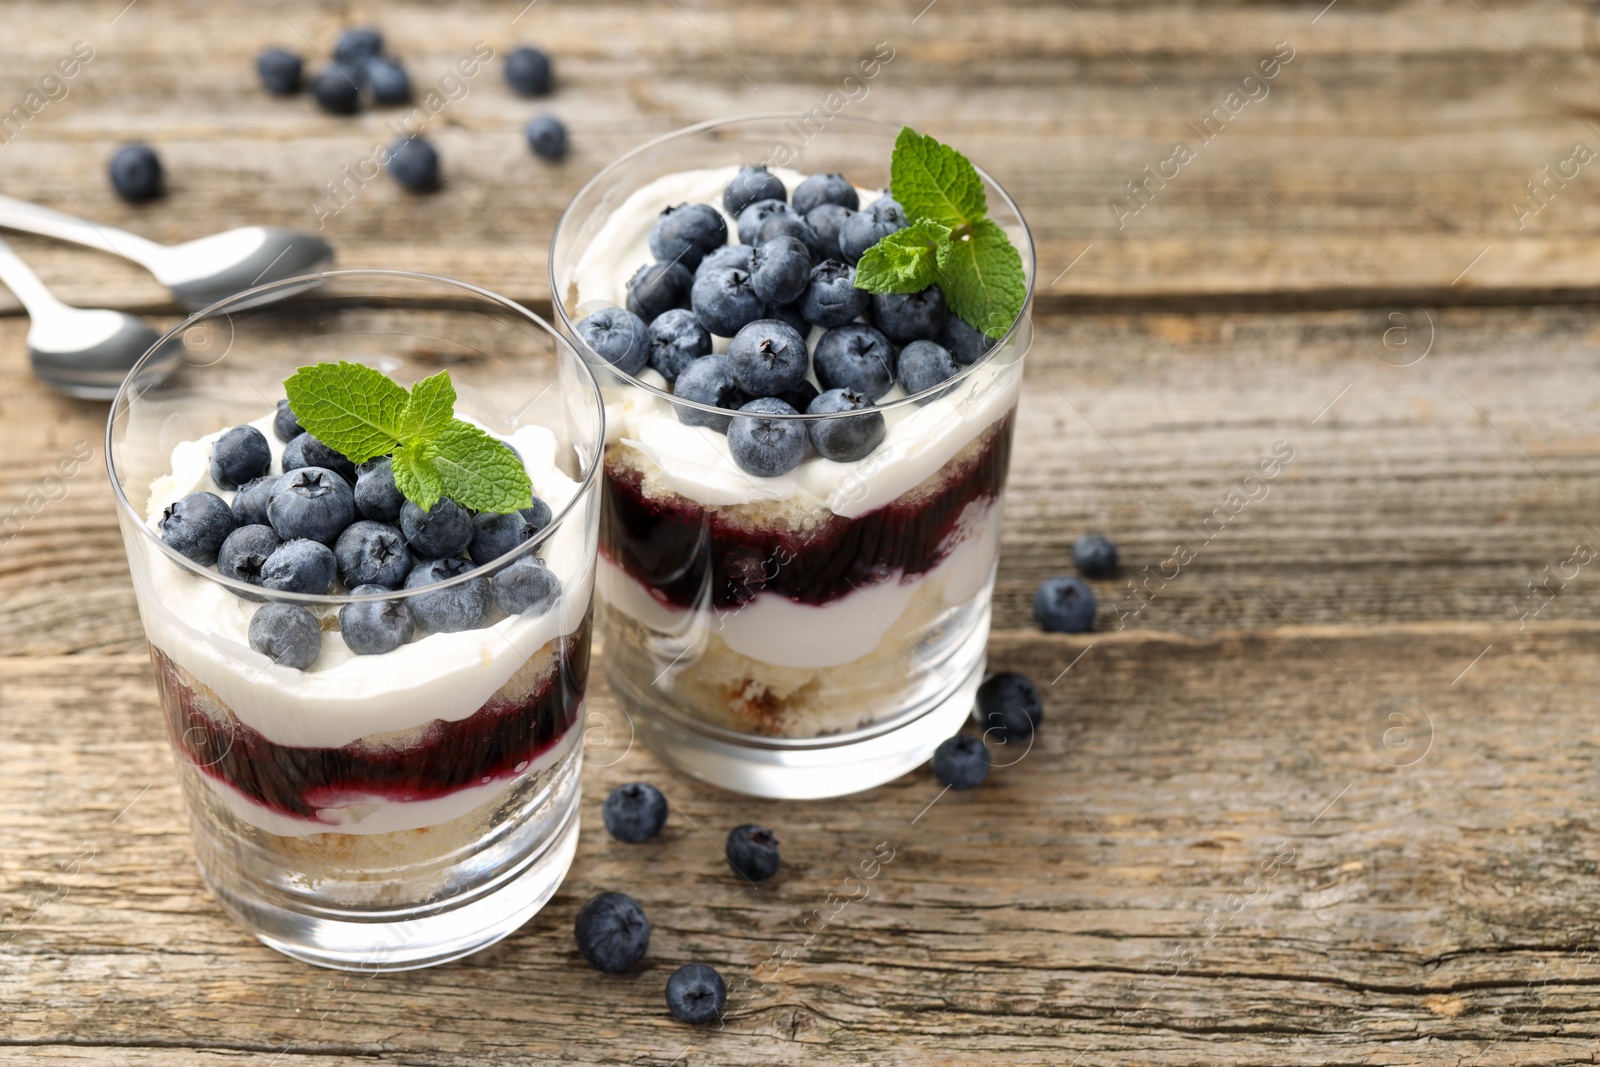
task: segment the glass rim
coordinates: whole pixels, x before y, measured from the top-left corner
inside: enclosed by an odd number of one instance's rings
[[[552,232],[548,268],[553,309],[582,359],[608,370],[628,384],[641,388],[674,405],[720,416],[738,416],[742,412],[680,397],[615,367],[587,345],[563,305],[556,266],[556,248],[564,228],[569,224],[575,205],[622,168],[670,142],[729,126],[810,118],[812,112],[780,111],[759,113],[703,121],[662,134],[621,155],[595,173],[567,203]],[[973,363],[960,367],[954,376],[920,392],[858,410],[820,414],[796,413],[742,413],[759,419],[813,422],[849,418],[870,411],[886,412],[903,406],[923,404],[960,384],[1014,340],[1027,318],[1034,297],[1037,265],[1033,239],[1026,218],[1003,185],[976,163],[973,168],[1018,220],[1024,247],[1018,249],[1034,267],[1028,272],[1022,309],[1001,337],[993,340],[989,349]],[[897,133],[904,125],[866,118],[834,114],[829,121],[889,133]]]
[[[151,544],[184,569],[255,601],[292,603],[310,607],[407,599],[422,594],[464,585],[492,567],[495,573],[526,556],[548,541],[597,484],[605,441],[605,401],[594,372],[582,354],[560,330],[518,302],[480,286],[443,276],[402,270],[373,268],[332,270],[284,279],[238,292],[190,314],[155,341],[128,372],[113,399],[108,413],[104,441],[106,468],[121,511]],[[164,542],[126,496],[120,480],[113,447],[113,434],[118,415],[133,402],[134,383],[140,372],[167,355],[164,349],[192,325],[247,301],[249,305],[234,310],[253,310],[277,293],[279,299],[293,294],[277,291],[311,289],[333,279],[395,278],[407,281],[441,284],[489,301],[524,318],[548,334],[582,366],[595,409],[597,434],[594,458],[572,496],[545,528],[510,552],[455,577],[420,587],[357,595],[311,594],[272,590],[226,576],[179,553]]]

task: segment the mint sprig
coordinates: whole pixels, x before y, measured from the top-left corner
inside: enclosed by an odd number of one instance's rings
[[[982,181],[973,165],[959,151],[904,126],[897,137],[891,163],[891,196],[903,207],[910,224],[867,249],[856,267],[856,286],[875,293],[914,293],[938,283],[952,312],[993,339],[1003,336],[1022,311],[1027,286],[1020,255],[1000,226],[986,218],[987,204]]]
[[[390,454],[397,488],[409,501],[428,511],[445,495],[473,511],[507,513],[532,505],[532,485],[525,469],[506,444],[454,415],[456,395],[447,370],[417,382],[408,391],[376,369],[343,361],[302,367],[284,382],[290,407],[305,430],[356,464]]]

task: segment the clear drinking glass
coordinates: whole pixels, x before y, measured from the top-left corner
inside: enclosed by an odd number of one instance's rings
[[[264,943],[302,961],[345,969],[398,970],[437,964],[473,952],[514,931],[549,899],[568,870],[576,845],[582,727],[600,504],[597,478],[604,412],[594,379],[570,345],[542,320],[508,299],[450,279],[387,271],[337,271],[292,301],[259,303],[307,280],[293,279],[251,291],[196,314],[169,333],[131,373],[111,408],[106,451],[129,563],[202,873],[225,910]],[[272,413],[288,376],[300,365],[345,359],[376,367],[404,385],[447,368],[459,397],[456,410],[517,449],[554,518],[532,541],[447,583],[361,598],[268,592],[197,564],[164,545],[156,525],[167,503],[195,489],[224,493],[209,479],[207,437]],[[561,585],[553,607],[508,616],[497,609],[486,626],[454,633],[426,633],[382,655],[352,655],[337,631],[340,607],[356,599],[406,600],[493,575],[531,554],[542,557]],[[320,657],[305,672],[275,663],[249,647],[247,621],[268,600],[304,605],[320,618],[324,633]],[[264,423],[277,473],[284,446]]]
[[[625,374],[577,340],[596,372],[607,407],[600,573],[601,630],[608,681],[646,743],[676,768],[725,788],[768,797],[827,797],[869,789],[922,763],[969,715],[984,668],[1002,503],[1019,382],[1031,331],[1027,304],[1000,341],[934,390],[880,403],[888,427],[885,441],[862,460],[835,463],[811,452],[794,472],[768,480],[747,475],[733,463],[723,434],[683,422],[717,409],[678,397],[654,369]],[[556,227],[550,268],[556,315],[574,339],[585,316],[625,301],[627,280],[652,258],[647,233],[661,209],[683,203],[722,204],[721,192],[741,164],[766,163],[792,193],[798,179],[816,173],[841,173],[860,191],[862,208],[888,187],[895,126],[816,114],[764,116],[701,124],[648,143],[605,168],[578,193]],[[1020,251],[1031,301],[1035,257],[1026,224],[1004,189],[983,174],[989,215]],[[774,416],[811,424],[850,415]]]

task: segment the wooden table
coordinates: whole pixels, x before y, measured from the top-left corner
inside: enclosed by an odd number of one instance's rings
[[[1600,173],[1573,158],[1599,146],[1595,7],[1547,2],[1218,4],[939,0],[759,5],[722,2],[261,4],[99,0],[8,5],[0,45],[0,112],[10,108],[80,39],[95,57],[0,150],[4,190],[173,241],[248,221],[307,226],[324,183],[388,138],[383,112],[340,121],[257,91],[250,57],[268,42],[328,49],[339,26],[376,17],[423,87],[474,44],[542,43],[554,54],[561,91],[537,107],[511,97],[493,64],[429,124],[451,184],[424,200],[374,180],[326,225],[345,265],[415,268],[468,278],[547,309],[545,249],[556,214],[588,174],[642,139],[706,117],[816,105],[881,41],[894,53],[851,112],[907,122],[963,147],[1015,192],[1039,241],[1040,283],[997,596],[992,664],[1029,672],[1047,690],[1048,718],[1033,747],[971,795],[944,794],[926,770],[847,801],[780,804],[737,799],[669,774],[644,750],[591,752],[580,855],[546,911],[501,945],[454,966],[368,980],[307,968],[259,947],[225,919],[196,877],[101,461],[103,406],[61,399],[28,377],[15,304],[0,305],[0,515],[24,515],[0,545],[0,1062],[114,1064],[892,1064],[1591,1063],[1600,1035],[1594,691],[1600,664],[1600,465],[1597,285]],[[1100,582],[1100,631],[1079,637],[1040,634],[1030,595],[1090,527],[1113,534],[1126,560],[1124,580]],[[656,928],[649,959],[636,974],[604,977],[580,964],[569,931],[578,904],[603,887],[637,895]],[[161,288],[109,257],[18,240],[63,299],[175,318]],[[707,960],[735,979],[786,951],[717,1031],[676,1025],[663,1010],[663,980],[683,960]],[[657,845],[628,849],[595,832],[605,791],[633,778],[660,782],[680,810]],[[137,210],[114,201],[102,172],[113,144],[137,135],[160,147],[172,195]],[[738,885],[709,841],[749,818],[776,828],[786,871],[760,890]],[[896,850],[869,895],[808,936],[804,920],[879,841]],[[544,106],[568,121],[574,154],[559,167],[529,157],[519,125]],[[1244,481],[1273,450],[1293,452],[1275,479]],[[94,457],[63,484],[46,478],[74,450]],[[1277,54],[1275,78],[1244,82]]]

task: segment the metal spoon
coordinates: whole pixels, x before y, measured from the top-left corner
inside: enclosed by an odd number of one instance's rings
[[[31,322],[26,342],[34,371],[44,382],[73,397],[97,400],[111,400],[130,368],[162,335],[137,317],[111,310],[75,308],[58,301],[4,240],[0,240],[0,279],[27,309]]]
[[[333,249],[317,236],[274,227],[244,227],[175,245],[165,245],[13,198],[0,196],[0,226],[76,243],[129,259],[146,267],[169,290],[180,305],[194,311],[255,286],[318,271],[333,259]],[[281,299],[301,290],[293,286],[262,298],[259,302]],[[254,301],[236,305],[236,309],[251,306]]]

